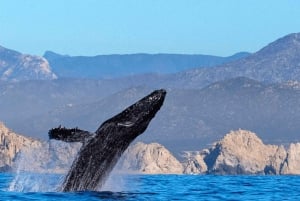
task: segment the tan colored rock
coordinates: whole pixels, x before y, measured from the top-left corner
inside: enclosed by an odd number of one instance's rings
[[[265,174],[274,174],[279,175],[277,174],[282,174],[282,170],[283,164],[286,159],[287,155],[287,152],[283,146],[281,145],[280,147],[279,145],[274,155],[272,156],[270,156],[270,163],[265,169]]]
[[[280,169],[274,169],[276,168],[280,168],[280,164],[283,162],[277,157],[284,157],[285,153],[283,148],[275,145],[267,145],[263,144],[262,140],[253,133],[249,131],[243,130],[239,130],[237,131],[232,131],[228,134],[220,141],[215,144],[213,148],[210,149],[210,153],[206,156],[204,160],[208,166],[208,170],[210,173],[225,174],[275,174],[280,172]]]
[[[204,158],[206,155],[208,150],[205,150],[201,151],[197,151],[191,152],[185,151],[183,157],[185,158],[185,162],[183,164],[184,169],[183,172],[185,174],[201,174],[206,173],[207,169],[207,166],[205,162],[204,163]]]
[[[45,142],[43,142],[17,134],[8,129],[3,123],[0,123],[0,170],[5,171],[12,169],[16,171],[24,171],[44,173],[66,173],[69,169],[82,144],[80,143],[67,143],[60,141],[53,140]],[[159,144],[155,143],[150,144],[138,143],[136,145],[130,146],[124,155],[121,160],[121,171],[152,174],[180,174],[183,172],[183,168],[181,164],[166,148]]]
[[[281,173],[284,174],[300,174],[300,143],[291,143],[287,151],[287,156],[285,161],[284,162]]]
[[[67,143],[59,141],[52,141],[42,142],[38,140],[20,135],[15,133],[9,129],[2,123],[0,121],[0,170],[5,171],[11,170],[18,171],[26,171],[44,173],[65,173],[69,168],[72,162],[81,146],[81,143]]]
[[[157,143],[146,144],[139,142],[129,147],[124,154],[121,159],[118,165],[118,170],[125,172],[137,173],[154,174],[182,174],[183,170],[183,166],[165,147]]]
[[[17,158],[16,157],[20,152],[22,150],[37,147],[41,145],[41,142],[37,140],[17,134],[10,130],[1,122],[0,123],[0,169],[6,170],[11,168],[10,167],[13,165],[13,161]]]
[[[181,164],[166,148],[161,145],[156,143],[146,144],[140,142],[130,146],[121,158],[116,169],[121,172],[132,173],[157,174],[201,174],[205,173],[224,174],[300,174],[300,143],[291,144],[287,150],[283,146],[269,145],[265,145],[257,135],[249,131],[242,130],[232,131],[221,140],[214,144],[212,148],[201,151],[187,152],[184,153],[185,162]],[[17,171],[28,171],[44,173],[66,173],[70,167],[82,144],[80,143],[67,143],[53,140],[44,142],[17,134],[7,128],[4,124],[0,122],[0,171],[5,171],[13,169]]]

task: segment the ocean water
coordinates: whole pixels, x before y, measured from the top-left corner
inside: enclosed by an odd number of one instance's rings
[[[300,176],[226,176],[204,175],[113,175],[102,190],[98,192],[83,192],[67,193],[57,192],[56,189],[61,180],[61,175],[26,175],[6,174],[0,174],[0,200],[56,200],[54,201],[65,200],[79,201],[88,200],[185,200],[265,200],[300,200]]]

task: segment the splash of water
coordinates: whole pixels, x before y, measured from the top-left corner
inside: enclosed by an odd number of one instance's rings
[[[69,169],[81,146],[81,143],[67,143],[60,141],[52,140],[47,142],[41,143],[41,145],[37,147],[24,150],[18,155],[15,164],[14,168],[15,172],[15,176],[10,185],[8,189],[9,191],[26,192],[55,192],[62,183],[62,179]]]
[[[104,183],[100,190],[102,191],[117,192],[123,192],[128,190],[129,188],[129,186],[126,181],[127,174],[119,172],[118,167],[117,167],[113,169],[113,170],[110,174],[107,179]]]
[[[63,184],[63,180],[69,170],[74,159],[75,159],[82,144],[80,143],[68,143],[61,141],[51,140],[47,142],[43,142],[40,146],[24,150],[20,153],[18,155],[13,167],[15,175],[9,186],[8,191],[21,192],[57,192]],[[102,187],[96,190],[101,191],[121,192],[126,190],[127,186],[125,180],[126,175],[124,172],[120,172],[118,164],[113,170]]]

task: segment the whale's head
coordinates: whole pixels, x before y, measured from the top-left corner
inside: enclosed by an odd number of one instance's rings
[[[144,132],[151,120],[159,110],[163,104],[166,94],[166,90],[162,89],[154,91],[150,94],[133,104],[117,115],[110,119],[104,122],[98,129],[95,133],[100,133],[102,129],[110,127],[116,129],[121,134],[125,133],[130,135],[129,138],[135,138],[140,134]]]

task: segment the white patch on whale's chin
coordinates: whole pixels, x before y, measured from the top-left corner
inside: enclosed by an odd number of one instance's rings
[[[117,123],[117,127],[118,126],[130,127],[134,125],[134,122],[126,121],[127,122],[123,122]]]

